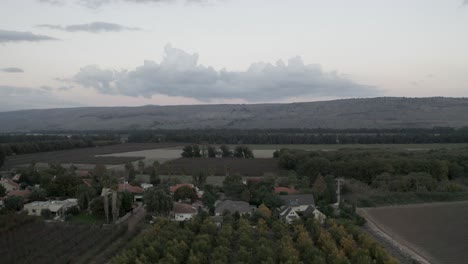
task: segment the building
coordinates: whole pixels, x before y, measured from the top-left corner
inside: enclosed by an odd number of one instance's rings
[[[0,184],[5,188],[7,193],[14,190],[19,190],[20,188],[19,184],[8,178],[3,178],[0,180]]]
[[[300,215],[309,216],[313,217],[321,223],[326,219],[325,215],[318,210],[315,206],[315,201],[313,195],[309,194],[302,195],[291,195],[279,196],[285,203],[285,205],[281,207],[279,215],[280,219],[281,219],[287,223],[291,224],[295,220],[300,219]]]
[[[237,212],[241,215],[249,214],[249,215],[253,213],[255,209],[255,207],[250,205],[249,203],[243,201],[239,201],[223,200],[225,201],[218,202],[215,206],[215,216],[219,216],[223,215],[224,212],[227,211],[231,212],[233,215],[236,211]]]
[[[31,191],[26,189],[27,190],[15,190],[8,192],[7,196],[16,196],[23,197],[24,201],[28,201],[29,198],[31,194]]]
[[[135,203],[136,202],[139,201],[142,201],[143,197],[144,189],[138,186],[134,186],[127,183],[123,183],[118,185],[118,190],[119,192],[123,192],[127,191],[133,194]]]
[[[46,209],[50,210],[51,214],[54,219],[58,219],[64,216],[67,210],[72,207],[78,205],[78,203],[77,199],[66,199],[68,200],[60,201],[37,201],[30,203],[24,205],[24,210],[26,210],[30,216],[31,215],[41,216],[42,211]]]
[[[198,214],[198,210],[196,207],[189,204],[175,202],[173,210],[174,218],[175,221],[183,221],[188,220],[194,217]]]

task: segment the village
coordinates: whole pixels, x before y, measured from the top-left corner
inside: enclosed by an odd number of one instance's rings
[[[55,221],[59,222],[88,217],[100,220],[95,223],[110,224],[122,223],[122,219],[131,218],[134,210],[144,210],[148,215],[147,219],[153,219],[157,217],[163,217],[176,221],[185,221],[193,218],[200,214],[209,215],[218,225],[222,224],[223,215],[230,214],[236,214],[246,217],[252,217],[256,214],[262,214],[273,215],[286,223],[290,224],[302,217],[311,217],[322,223],[327,217],[317,208],[313,193],[302,193],[294,188],[275,186],[274,181],[262,177],[245,179],[238,175],[227,175],[222,186],[206,185],[206,176],[201,173],[193,175],[193,183],[180,183],[170,179],[162,181],[157,174],[156,168],[151,169],[151,175],[139,175],[148,178],[148,182],[128,183],[134,172],[134,168],[129,168],[127,175],[117,178],[109,175],[113,173],[106,170],[105,166],[98,165],[92,170],[65,169],[59,165],[54,165],[52,170],[63,174],[54,175],[45,187],[40,184],[28,185],[24,182],[27,176],[14,172],[10,172],[11,177],[3,176],[0,181],[2,187],[5,191],[0,203],[1,208],[40,217],[46,221]],[[263,203],[257,204],[250,202],[253,196],[267,196],[267,205]],[[55,188],[70,188],[75,191],[68,192],[53,194]],[[33,169],[32,173],[40,175],[39,170]],[[162,207],[163,201],[167,203]],[[229,187],[227,191],[222,190]]]

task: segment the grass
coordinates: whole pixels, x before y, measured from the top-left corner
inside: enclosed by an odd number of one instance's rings
[[[102,218],[97,217],[89,214],[81,214],[74,216],[68,221],[72,223],[82,224],[97,225],[104,224],[105,222],[106,221]]]

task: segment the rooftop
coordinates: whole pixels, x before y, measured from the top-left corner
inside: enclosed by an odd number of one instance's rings
[[[231,213],[238,212],[242,214],[243,213],[248,213],[252,212],[252,210],[249,203],[242,201],[237,201],[225,200],[216,205],[215,213],[220,214],[221,214],[225,211],[230,211]]]
[[[174,208],[173,209],[174,213],[179,214],[194,214],[198,212],[198,210],[193,206],[188,204],[175,202],[174,204]]]
[[[301,195],[283,195],[279,197],[284,201],[286,206],[292,206],[311,205],[315,205],[315,201],[313,195],[311,194],[305,194]]]

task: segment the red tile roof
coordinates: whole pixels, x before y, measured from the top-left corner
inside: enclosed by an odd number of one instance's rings
[[[178,188],[185,186],[192,188],[194,188],[193,184],[177,184],[173,186],[170,186],[169,188],[171,193],[175,193],[176,192]]]
[[[290,188],[284,187],[275,187],[274,190],[274,192],[278,194],[281,193],[286,193],[290,195],[294,194],[298,194],[299,192],[298,190]]]
[[[8,178],[5,178],[1,180],[8,184],[12,186],[14,186],[14,188],[18,188],[20,187],[19,184]]]
[[[143,188],[142,188],[138,186],[133,186],[127,183],[123,183],[125,184],[119,184],[118,186],[118,190],[121,191],[130,191],[128,192],[133,193],[140,194],[144,192]]]
[[[175,202],[174,204],[174,208],[173,209],[174,213],[179,214],[195,214],[199,211],[193,206],[188,204]]]
[[[8,196],[19,196],[24,198],[28,198],[31,194],[31,191],[29,190],[12,190],[14,191],[10,191],[7,195]]]

